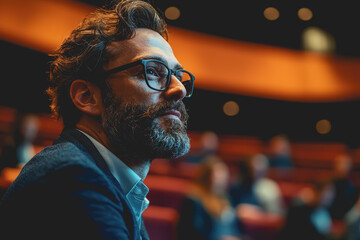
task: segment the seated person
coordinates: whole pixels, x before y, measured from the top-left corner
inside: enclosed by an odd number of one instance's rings
[[[333,164],[333,174],[331,184],[334,189],[334,198],[329,207],[329,211],[333,220],[343,221],[345,215],[356,203],[359,197],[359,193],[355,185],[350,178],[350,172],[352,168],[352,160],[350,156],[346,154],[342,154],[335,157]]]
[[[297,240],[326,240],[331,238],[331,229],[332,223],[330,215],[327,209],[328,204],[330,203],[333,197],[333,189],[326,183],[317,183],[310,187],[304,188],[294,200],[287,211],[285,222],[276,239],[277,240],[290,240],[288,239]]]
[[[217,153],[219,141],[218,136],[215,132],[211,131],[205,131],[201,133],[200,140],[200,144],[198,149],[191,149],[189,153],[184,156],[181,160],[182,161],[192,163],[199,163],[206,157],[212,155],[216,155]]]
[[[264,213],[269,213],[281,216],[285,213],[285,205],[282,198],[281,192],[276,182],[266,176],[269,166],[268,158],[262,154],[253,154],[237,164],[238,172],[238,179],[231,184],[229,191],[232,204],[235,207],[245,204],[258,207],[258,210]]]
[[[282,134],[278,134],[280,135],[273,136],[269,141],[267,157],[269,158],[269,162],[271,167],[276,167],[286,169],[293,167],[293,164],[291,156],[291,151],[290,144],[289,140],[287,136]]]
[[[204,159],[200,166],[198,174],[182,206],[177,227],[177,240],[184,240],[194,239],[201,240],[222,240],[229,239],[237,240],[241,239],[238,222],[235,212],[230,203],[227,194],[227,189],[229,181],[229,169],[218,157],[210,156]]]

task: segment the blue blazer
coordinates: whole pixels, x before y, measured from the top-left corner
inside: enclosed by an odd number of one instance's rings
[[[74,129],[64,129],[59,137],[55,140],[53,145],[45,148],[32,159],[22,170],[20,174],[2,198],[0,202],[0,239],[72,239],[76,240],[89,239],[110,240],[121,239],[149,239],[143,220],[140,227],[137,222],[134,214],[119,184],[110,172],[103,158],[89,139],[80,132]]]

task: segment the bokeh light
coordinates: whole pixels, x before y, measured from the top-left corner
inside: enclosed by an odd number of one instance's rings
[[[298,15],[299,19],[300,19],[304,21],[308,21],[312,19],[313,15],[312,11],[308,8],[300,8],[298,11]]]
[[[330,34],[323,30],[317,27],[308,27],[303,31],[302,36],[302,40],[303,48],[306,50],[320,52],[326,53],[330,53],[335,51],[336,46],[334,38]]]
[[[172,7],[168,7],[165,11],[165,17],[170,20],[175,20],[179,18],[180,16],[180,11],[177,7],[171,6]]]
[[[236,102],[232,101],[230,101],[226,102],[223,106],[223,112],[228,116],[234,116],[238,114],[239,110],[239,106]]]
[[[272,7],[269,7],[264,10],[264,17],[268,20],[273,21],[279,18],[279,12],[276,8]]]
[[[332,126],[329,120],[325,119],[321,119],[323,120],[319,120],[316,124],[316,131],[320,134],[328,134],[331,130]]]

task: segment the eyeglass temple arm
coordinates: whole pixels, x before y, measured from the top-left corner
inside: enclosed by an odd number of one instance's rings
[[[110,74],[122,71],[130,68],[134,66],[139,65],[142,61],[143,60],[138,60],[140,61],[137,61],[124,65],[117,67],[114,68],[104,72],[106,75],[110,75]]]

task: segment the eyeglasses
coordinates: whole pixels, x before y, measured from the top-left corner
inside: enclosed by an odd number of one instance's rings
[[[183,84],[186,90],[186,97],[191,97],[193,92],[194,82],[195,77],[189,72],[183,69],[175,70],[171,69],[161,61],[153,59],[145,59],[147,60],[142,59],[128,64],[123,65],[107,71],[104,73],[107,75],[126,70],[130,68],[142,64],[146,83],[149,88],[159,91],[163,91],[167,90],[170,84],[171,80],[171,75],[174,74],[177,79]]]

